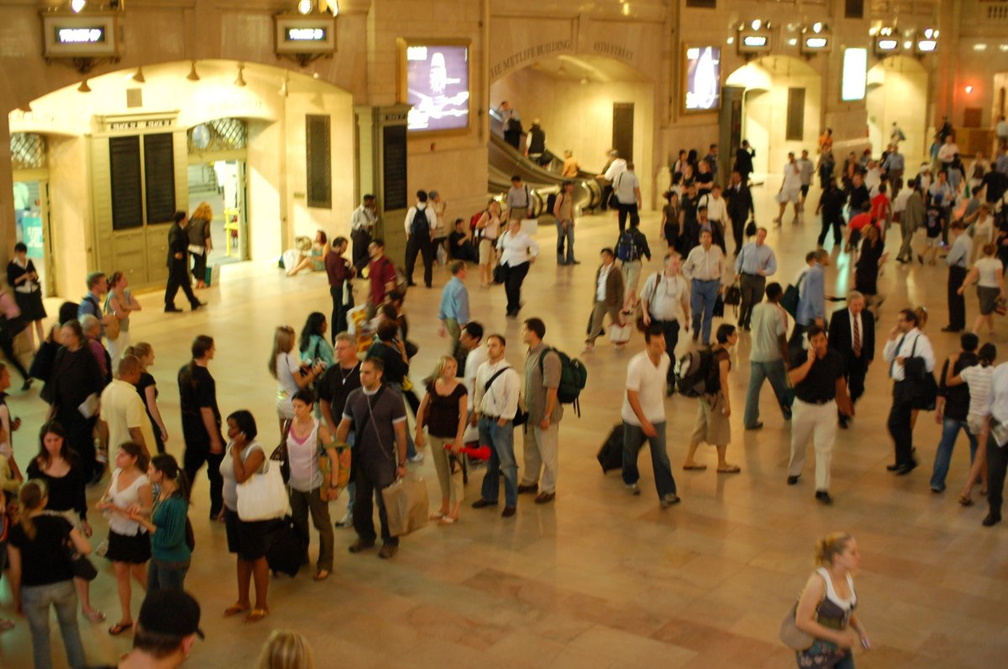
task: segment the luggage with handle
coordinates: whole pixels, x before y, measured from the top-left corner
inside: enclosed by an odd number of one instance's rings
[[[614,427],[597,454],[597,458],[602,468],[603,473],[622,468],[622,459],[624,430],[624,426],[621,422]]]
[[[275,574],[282,573],[292,577],[297,574],[304,560],[306,543],[296,528],[292,517],[288,515],[275,521],[269,527],[266,537],[266,557],[269,569]]]

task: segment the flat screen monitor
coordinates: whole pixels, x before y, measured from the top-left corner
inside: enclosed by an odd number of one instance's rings
[[[408,115],[408,132],[420,132],[465,131],[470,125],[470,68],[468,43],[401,41],[403,75],[400,82],[400,101],[412,105]]]
[[[867,79],[867,48],[848,48],[844,50],[841,90],[841,100],[846,101],[853,101],[865,99]]]
[[[720,105],[721,48],[714,46],[704,46],[700,47],[687,47],[685,53],[685,73],[683,79],[683,107],[685,112],[701,112],[718,110]]]

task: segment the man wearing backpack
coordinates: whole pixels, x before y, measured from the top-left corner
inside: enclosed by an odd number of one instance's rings
[[[670,358],[665,349],[665,341],[661,329],[653,324],[644,330],[645,349],[632,358],[627,367],[627,375],[621,413],[623,424],[623,450],[622,479],[627,490],[633,495],[640,495],[637,461],[639,451],[645,439],[649,442],[656,489],[662,509],[680,502],[672,473],[666,445],[666,419],[663,393],[671,363]]]
[[[688,332],[690,320],[690,297],[689,286],[681,271],[681,260],[676,253],[668,253],[664,260],[664,270],[648,278],[641,292],[641,324],[646,328],[654,324],[661,328],[669,355],[674,357],[681,327]],[[674,389],[674,373],[670,365],[667,381],[666,395],[670,397]]]
[[[561,379],[561,359],[557,352],[546,346],[543,341],[546,330],[544,322],[537,317],[525,320],[522,332],[522,340],[528,347],[525,363],[524,397],[528,414],[528,422],[524,432],[524,474],[517,488],[518,495],[538,493],[534,503],[541,504],[553,501],[556,495],[556,484],[558,472],[558,426],[564,412],[558,398],[558,390]]]
[[[408,286],[414,286],[413,273],[418,253],[422,254],[424,266],[424,281],[427,288],[432,288],[432,277],[435,248],[433,241],[434,230],[437,224],[437,216],[433,208],[428,207],[428,195],[425,191],[421,190],[416,193],[417,204],[408,210],[405,218],[404,225],[407,236],[405,264],[405,270]]]
[[[621,262],[624,281],[628,294],[628,304],[633,307],[633,302],[630,298],[636,299],[636,295],[642,264],[642,258],[646,257],[649,262],[652,256],[646,236],[639,229],[640,219],[631,219],[629,228],[619,236],[615,255]]]

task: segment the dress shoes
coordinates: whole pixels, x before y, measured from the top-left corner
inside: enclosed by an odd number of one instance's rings
[[[900,469],[902,465],[898,464],[891,464],[886,466],[886,470],[892,472],[894,472]]]
[[[914,470],[917,466],[917,462],[915,460],[911,460],[910,462],[900,466],[895,472],[897,476],[904,476],[908,474]]]
[[[516,506],[505,506],[502,512],[501,516],[505,518],[514,516],[516,512]]]
[[[477,509],[498,505],[496,501],[490,501],[481,498],[472,503],[472,508]]]
[[[1001,518],[1000,514],[987,513],[989,514],[982,520],[982,525],[986,527],[990,527],[1000,522]]]
[[[534,483],[532,484],[519,484],[517,487],[517,494],[536,493],[538,490],[538,485]]]
[[[815,496],[816,500],[825,505],[832,505],[832,499],[828,491],[816,491]]]
[[[534,501],[537,504],[545,504],[550,502],[554,500],[556,496],[555,492],[540,492],[536,497]]]
[[[164,312],[167,313],[178,313],[183,311],[179,308],[173,305],[172,305],[164,307]]]
[[[795,485],[799,482],[800,475],[789,475],[787,478],[787,485]]]
[[[365,541],[358,538],[355,542],[348,547],[348,552],[355,554],[362,552],[371,548],[375,545],[375,541]]]

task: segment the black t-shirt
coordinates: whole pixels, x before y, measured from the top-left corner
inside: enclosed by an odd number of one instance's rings
[[[1008,187],[1008,176],[996,170],[992,170],[983,177],[982,183],[986,190],[985,195],[985,199],[987,203],[995,203],[1002,199]]]
[[[12,526],[9,535],[9,543],[21,552],[22,586],[40,586],[71,580],[73,577],[64,545],[72,528],[69,522],[61,516],[43,514],[31,519],[35,529],[35,539],[29,539],[20,523]]]
[[[430,412],[427,422],[428,432],[433,436],[444,438],[454,438],[457,434],[459,418],[459,399],[467,395],[467,391],[463,383],[457,383],[455,388],[450,395],[440,395],[435,390],[435,381],[427,385],[427,393],[430,400]]]
[[[180,397],[180,407],[182,415],[183,423],[189,422],[190,427],[197,425],[202,426],[201,408],[211,408],[218,426],[221,424],[221,415],[216,401],[215,381],[207,368],[193,363],[184,366],[179,370],[178,378]]]
[[[860,186],[851,188],[849,200],[849,208],[852,216],[862,211],[864,202],[870,203],[870,194],[866,186],[863,184]]]
[[[70,450],[69,459],[69,471],[63,477],[53,477],[43,471],[37,458],[33,458],[27,468],[28,479],[40,479],[44,481],[47,487],[48,499],[47,509],[59,512],[74,510],[82,520],[86,520],[87,514],[87,508],[84,471],[79,457],[74,451]]]
[[[361,387],[360,380],[360,363],[356,363],[352,370],[346,370],[337,364],[329,367],[318,382],[317,386],[318,400],[329,402],[334,420],[338,423],[343,412],[346,401],[351,391]]]
[[[805,378],[795,388],[797,398],[808,403],[822,403],[836,398],[836,379],[841,378],[843,374],[844,363],[840,354],[833,350],[828,350],[825,358],[817,358]],[[792,368],[803,365],[807,360],[807,351],[803,350],[792,356]]]
[[[461,232],[453,231],[448,235],[449,243],[450,248],[454,251],[460,247],[461,247],[466,237],[466,232]]]
[[[950,371],[948,367],[949,359],[945,360],[939,379],[939,386],[938,395],[946,397],[944,415],[948,418],[959,420],[966,420],[969,410],[970,399],[969,386],[965,383],[954,386],[946,386],[948,379],[961,373],[964,369],[978,364],[978,359],[975,353],[963,352],[959,354],[955,364]]]

